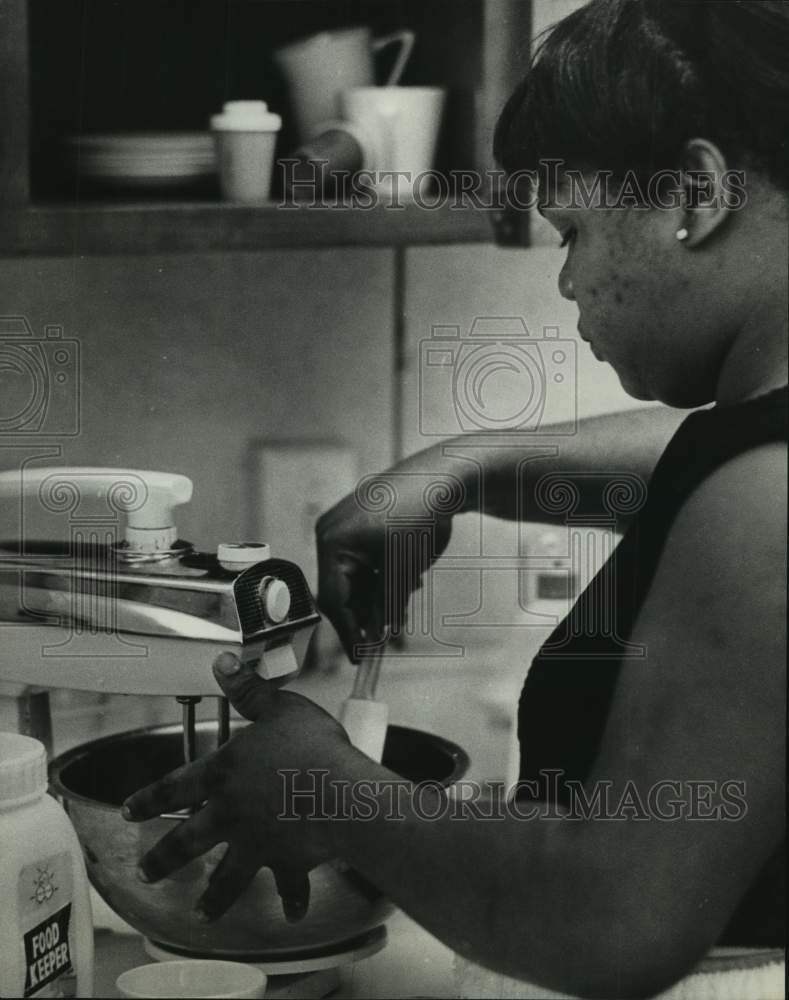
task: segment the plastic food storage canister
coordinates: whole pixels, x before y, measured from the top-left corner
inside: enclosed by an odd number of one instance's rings
[[[33,738],[13,733],[0,733],[0,948],[0,998],[93,997],[93,930],[87,877],[79,843],[69,819],[58,803],[47,794],[47,764],[45,747]]]

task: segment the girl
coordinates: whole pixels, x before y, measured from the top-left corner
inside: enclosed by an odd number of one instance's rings
[[[783,946],[783,882],[785,722],[785,608],[787,268],[787,64],[789,12],[783,3],[595,0],[554,27],[500,118],[496,153],[507,169],[541,174],[540,209],[568,248],[558,287],[579,306],[579,334],[616,372],[631,395],[685,409],[714,404],[683,419],[662,408],[589,420],[575,436],[539,434],[557,449],[526,482],[526,506],[516,500],[513,449],[489,449],[482,494],[465,464],[446,458],[440,445],[390,470],[402,505],[420,511],[421,499],[403,493],[406,471],[448,473],[465,486],[461,509],[515,518],[539,509],[539,479],[560,472],[579,495],[578,509],[593,517],[601,501],[588,490],[588,472],[615,470],[646,483],[646,501],[631,517],[623,542],[531,665],[520,706],[521,769],[520,810],[492,823],[479,816],[425,822],[411,803],[400,820],[381,811],[367,823],[304,817],[298,825],[277,823],[281,769],[328,769],[331,781],[392,780],[392,774],[353,748],[339,724],[303,697],[271,689],[228,654],[215,664],[217,679],[238,710],[254,722],[224,748],[129,799],[128,816],[136,820],[204,801],[206,806],[150,852],[142,864],[145,878],[161,878],[220,841],[230,845],[200,904],[205,918],[218,918],[263,864],[275,870],[286,913],[296,919],[307,908],[309,868],[339,855],[464,958],[469,995],[536,996],[536,985],[575,996],[652,996],[697,971],[684,985],[720,982],[702,961],[718,944],[765,949]],[[318,522],[321,604],[350,652],[380,608],[370,607],[371,579],[385,570],[385,521],[349,497]],[[754,957],[734,992],[758,997],[784,994],[779,952]],[[596,796],[605,787],[630,791],[631,809],[613,819],[600,813]],[[428,566],[415,564],[388,601],[397,610]],[[438,519],[433,558],[447,545],[452,515]],[[328,790],[316,811],[330,817],[339,808]],[[590,634],[584,622],[615,622]]]

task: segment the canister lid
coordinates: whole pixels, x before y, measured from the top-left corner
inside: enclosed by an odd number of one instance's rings
[[[223,106],[223,112],[212,116],[210,122],[212,129],[222,131],[279,131],[283,121],[278,114],[269,111],[266,102],[254,100],[228,101]]]
[[[0,736],[0,802],[7,805],[12,803],[19,804],[38,798],[46,792],[48,782],[46,749],[41,742],[31,737],[19,734],[2,732]]]

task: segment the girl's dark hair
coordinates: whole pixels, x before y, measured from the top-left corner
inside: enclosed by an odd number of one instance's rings
[[[577,169],[607,169],[622,177],[630,169],[643,176],[656,170],[680,168],[683,143],[694,137],[704,137],[720,146],[730,168],[758,170],[779,186],[789,188],[787,129],[789,122],[789,4],[781,0],[594,0],[554,26],[535,51],[528,74],[505,106],[497,125],[493,151],[506,171],[536,170],[540,160],[559,159]]]

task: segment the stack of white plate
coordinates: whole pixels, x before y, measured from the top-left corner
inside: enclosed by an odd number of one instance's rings
[[[71,137],[66,140],[67,153],[73,172],[81,178],[112,187],[145,189],[186,187],[216,174],[216,163],[213,137],[210,132],[136,132],[123,133],[85,134]]]

